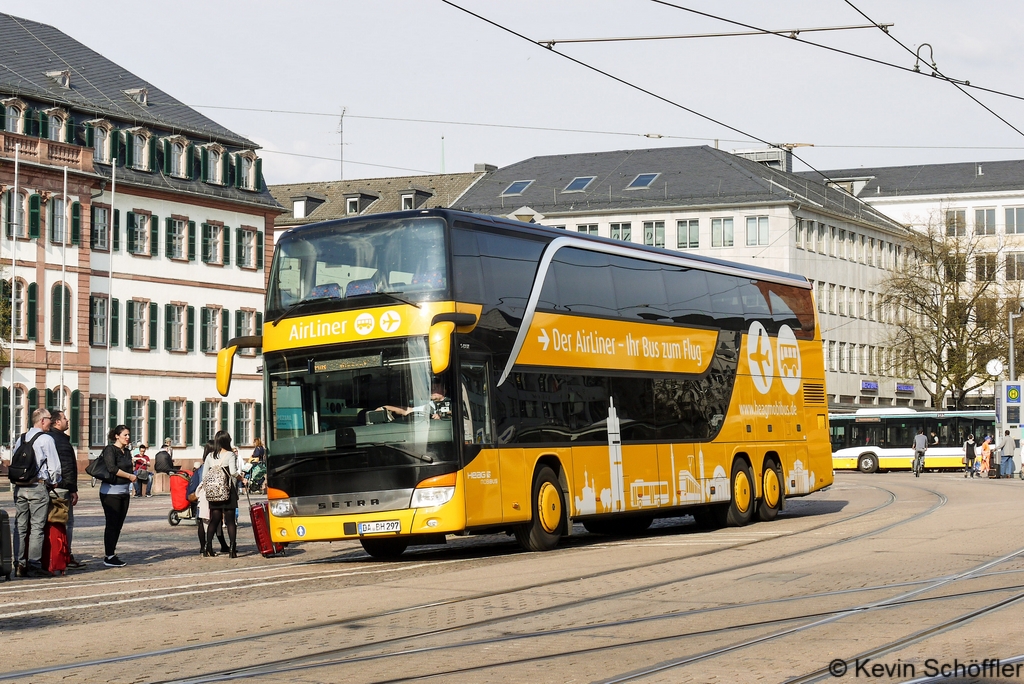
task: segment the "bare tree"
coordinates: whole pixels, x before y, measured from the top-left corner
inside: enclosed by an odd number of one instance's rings
[[[1008,307],[1017,308],[1021,292],[1016,272],[1006,279],[1008,264],[997,240],[984,227],[969,229],[962,211],[947,211],[940,221],[934,219],[910,232],[902,264],[883,279],[881,287],[887,305],[891,332],[886,342],[896,350],[896,366],[909,376],[917,379],[930,395],[933,408],[943,408],[947,395],[958,408],[963,406],[967,394],[993,380],[985,371],[986,362],[994,358],[1006,359],[1008,342],[1006,326]]]

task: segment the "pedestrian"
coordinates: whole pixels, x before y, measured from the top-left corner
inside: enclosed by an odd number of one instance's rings
[[[142,497],[143,486],[145,486],[146,492],[145,497],[152,497],[153,474],[149,469],[151,460],[147,453],[148,446],[143,442],[138,442],[138,454],[134,457],[133,462],[134,472],[137,478],[134,487],[135,495],[138,499]]]
[[[982,456],[981,460],[980,475],[983,477],[987,477],[991,466],[991,450],[990,437],[986,435],[981,446]]]
[[[180,471],[180,466],[175,465],[173,462],[171,442],[170,438],[165,438],[161,449],[155,454],[155,471],[158,473],[170,473]]]
[[[54,492],[68,502],[68,519],[66,524],[67,542],[69,557],[67,567],[73,569],[81,568],[84,564],[75,558],[72,549],[74,522],[74,508],[77,504],[79,499],[78,488],[78,470],[77,455],[66,433],[70,424],[65,412],[60,410],[51,411],[51,427],[48,433],[54,441],[61,465],[61,482]]]
[[[1000,477],[1005,478],[1012,478],[1014,470],[1014,463],[1015,441],[1010,435],[1010,431],[1005,429],[1004,435],[998,446],[1000,453]]]
[[[137,479],[132,470],[132,459],[130,453],[130,431],[126,425],[118,425],[108,432],[109,443],[100,454],[110,478],[102,483],[100,489],[100,499],[105,518],[104,541],[104,565],[108,567],[122,567],[127,564],[116,555],[116,548],[129,507],[131,486]]]
[[[250,457],[250,462],[253,464],[262,462],[266,454],[266,450],[260,438],[255,438],[253,442],[253,450]]]
[[[42,566],[44,530],[49,510],[49,489],[61,483],[62,472],[60,458],[53,439],[48,433],[51,425],[51,415],[48,409],[40,408],[32,412],[32,428],[17,438],[12,448],[12,467],[14,466],[22,443],[29,444],[33,450],[35,471],[27,479],[16,481],[12,479],[18,542],[16,565],[16,574],[23,577],[48,577],[52,575]]]
[[[964,474],[965,480],[970,473],[971,478],[975,478],[975,471],[976,447],[973,434],[971,434],[964,443],[963,447],[964,455],[963,462],[965,467]]]
[[[924,433],[924,427],[918,429],[918,432],[914,439],[913,444],[914,453],[913,468],[915,476],[919,477],[920,471],[923,470],[925,454],[928,447],[928,439]]]
[[[193,474],[188,488],[191,495],[194,491],[196,503],[197,532],[199,538],[201,555],[206,558],[210,555],[206,549],[206,531],[210,518],[210,507],[205,495],[205,490],[202,485],[202,479],[205,471],[203,462],[196,462],[194,466]],[[223,524],[216,529],[216,535],[220,543],[220,553],[226,553],[231,550],[225,539],[223,531]],[[214,441],[210,440],[204,445],[203,460],[215,451]]]
[[[232,448],[230,435],[225,431],[218,431],[214,439],[214,451],[205,458],[204,465],[203,487],[210,506],[210,517],[206,532],[206,554],[210,556],[215,555],[212,548],[212,540],[219,525],[223,524],[227,531],[230,542],[229,555],[232,559],[237,557],[237,523],[235,512],[238,502],[238,493],[236,483],[239,476],[236,456]]]

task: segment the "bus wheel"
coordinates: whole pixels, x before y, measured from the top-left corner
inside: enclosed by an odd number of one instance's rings
[[[784,493],[779,466],[774,460],[765,461],[765,467],[762,479],[762,485],[763,497],[759,500],[757,511],[758,519],[762,521],[769,521],[775,519],[781,509]]]
[[[552,549],[558,544],[566,515],[562,492],[554,472],[550,467],[545,466],[539,469],[534,479],[532,497],[533,513],[530,522],[516,527],[515,535],[518,542],[526,551],[546,551]]]
[[[733,464],[731,480],[731,501],[728,507],[727,520],[728,525],[732,527],[744,526],[750,522],[755,511],[756,505],[755,491],[752,474],[750,468],[745,461],[737,458]]]
[[[360,542],[365,552],[374,558],[386,560],[391,559],[396,559],[402,555],[409,545],[408,540],[400,538],[361,538]]]
[[[878,469],[878,462],[876,456],[873,454],[868,453],[866,454],[862,454],[858,459],[858,470],[864,473],[875,473]]]

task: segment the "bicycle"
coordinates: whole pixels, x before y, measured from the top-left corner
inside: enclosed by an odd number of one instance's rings
[[[913,471],[916,477],[920,477],[921,472],[923,472],[924,468],[924,452],[915,452],[913,463]]]

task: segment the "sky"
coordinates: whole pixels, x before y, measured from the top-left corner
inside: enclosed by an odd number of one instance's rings
[[[261,145],[264,176],[272,184],[472,171],[476,162],[503,166],[538,155],[709,144],[729,151],[764,147],[763,141],[814,145],[796,148],[796,171],[1024,158],[1024,129],[1024,100],[964,87],[995,115],[932,73],[927,59],[919,74],[909,72],[916,58],[892,38],[914,51],[927,42],[939,70],[948,77],[1024,98],[1018,32],[1024,21],[1024,3],[1011,1],[915,0],[731,0],[674,0],[676,7],[651,0],[452,0],[455,4],[528,38],[524,39],[439,0],[174,1],[104,1],[102,11],[83,11],[80,1],[36,0],[0,10],[52,25],[211,118]],[[536,44],[548,40],[725,33],[750,30],[679,8],[683,7],[772,31],[870,24],[858,10],[877,23],[892,24],[888,35],[876,28],[800,33],[798,37],[903,67],[898,69],[773,35],[710,37],[648,41]]]

